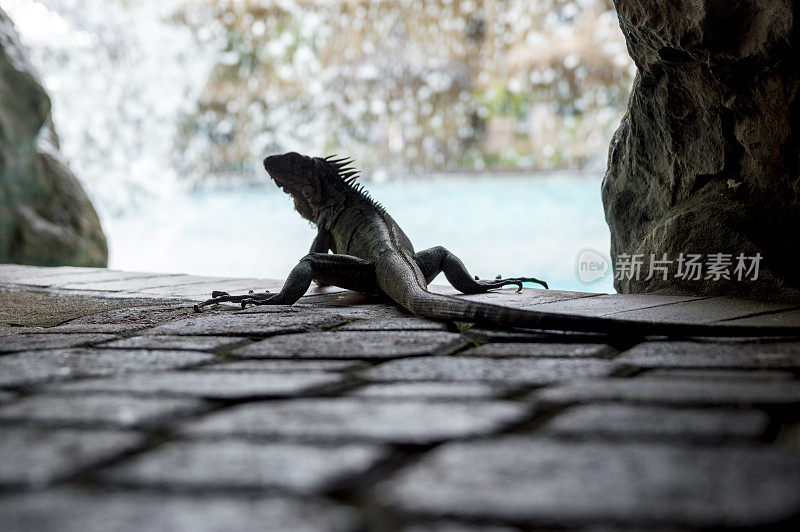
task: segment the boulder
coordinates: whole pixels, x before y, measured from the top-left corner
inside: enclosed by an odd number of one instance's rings
[[[107,244],[97,214],[85,192],[60,155],[50,115],[50,100],[32,67],[10,18],[0,8],[0,262],[44,265],[107,266]]]
[[[606,218],[611,231],[611,259],[617,268],[615,286],[622,293],[656,292],[706,295],[781,296],[797,298],[800,281],[797,271],[800,260],[800,106],[797,99],[800,68],[800,2],[788,0],[748,0],[733,3],[720,0],[665,2],[653,0],[615,0],[620,25],[638,70],[625,116],[611,143],[607,168],[602,187]],[[688,255],[699,255],[704,268],[699,280],[679,275]],[[758,278],[735,271],[741,257],[747,268],[759,262]],[[726,268],[728,279],[708,271],[712,262],[718,263],[717,273]],[[630,267],[637,257],[642,263],[638,280]],[[657,269],[649,280],[651,256],[661,262],[652,265],[670,270]]]

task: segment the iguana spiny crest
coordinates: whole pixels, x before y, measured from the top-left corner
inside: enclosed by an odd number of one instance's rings
[[[270,156],[264,159],[263,163],[266,170],[275,183],[294,199],[296,211],[306,219],[315,223],[319,220],[321,212],[334,207],[351,203],[355,200],[366,200],[381,210],[385,210],[378,202],[374,201],[361,184],[357,182],[360,172],[352,166],[353,159],[347,158],[336,159],[335,155],[323,158],[304,156],[294,152]]]

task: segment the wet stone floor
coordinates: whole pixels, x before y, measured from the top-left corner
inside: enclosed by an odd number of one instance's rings
[[[205,530],[514,530],[540,528],[636,529],[702,527],[798,526],[800,518],[800,339],[666,339],[488,329],[416,318],[375,299],[348,292],[314,289],[295,306],[241,308],[221,305],[196,314],[191,305],[216,289],[238,292],[280,288],[280,280],[210,278],[78,268],[44,268],[0,264],[0,528],[10,531]],[[468,297],[524,308],[652,320],[797,325],[800,313],[798,305],[717,298],[606,295],[526,289]]]

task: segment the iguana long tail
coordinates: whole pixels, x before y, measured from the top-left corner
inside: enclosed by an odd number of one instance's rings
[[[750,337],[800,336],[800,327],[782,326],[754,326],[707,324],[671,323],[597,317],[517,309],[432,293],[422,288],[406,290],[404,307],[411,312],[424,317],[504,326],[563,331],[602,333],[614,335],[663,336],[679,337],[700,336]]]

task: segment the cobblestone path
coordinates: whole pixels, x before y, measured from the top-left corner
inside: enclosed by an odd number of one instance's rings
[[[310,293],[298,305],[247,308],[220,306],[198,314],[191,311],[192,300],[204,299],[213,288],[237,292],[278,288],[281,281],[220,279],[75,268],[42,268],[0,265],[0,529],[9,531],[206,530],[515,530],[541,527],[644,528],[798,526],[800,516],[800,339],[665,339],[519,331],[494,331],[421,319],[370,298],[348,292]],[[529,289],[517,294],[511,290],[471,297],[519,307],[643,319],[795,325],[800,319],[798,305],[717,298],[602,295]]]

